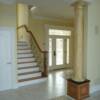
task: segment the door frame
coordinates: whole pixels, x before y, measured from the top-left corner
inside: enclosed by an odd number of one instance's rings
[[[68,60],[66,59],[66,55],[67,53],[65,53],[67,50],[66,50],[67,42],[66,42],[68,38],[70,38],[69,36],[59,36],[58,34],[56,37],[55,35],[49,36],[49,38],[51,38],[53,40],[54,43],[52,45],[53,46],[53,49],[51,49],[56,51],[57,48],[56,48],[57,43],[56,43],[56,39],[63,39],[63,64],[60,65],[56,65],[56,56],[52,56],[52,66],[49,66],[52,71],[53,69],[61,69],[61,68],[66,68],[66,60]],[[48,45],[49,48],[49,45]],[[54,47],[55,46],[55,47]],[[65,54],[64,53],[65,53]],[[48,62],[49,62],[49,61]]]
[[[47,31],[51,28],[52,29],[56,29],[67,30],[71,30],[72,34],[73,32],[73,28],[71,27],[61,26],[51,25],[45,24],[45,50],[47,50],[48,52],[49,48],[49,31]],[[65,64],[64,67],[59,67],[58,69],[62,68],[66,68],[73,67],[72,66],[72,64],[68,64],[70,65],[67,65],[67,67],[66,66]],[[49,71],[54,70],[57,68],[53,68],[49,67],[49,63],[48,65],[48,69]],[[70,37],[73,37],[73,33],[72,36]],[[49,54],[47,55],[49,56]],[[48,57],[48,58],[49,58],[50,57]]]

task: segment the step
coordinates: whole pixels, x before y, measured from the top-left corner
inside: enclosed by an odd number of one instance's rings
[[[19,73],[18,76],[26,75],[38,73],[41,71],[31,71],[29,72]]]
[[[37,66],[37,62],[32,62],[28,63],[22,63],[18,64],[18,68],[26,67],[30,66],[31,67],[32,66],[34,66],[32,67]]]
[[[35,68],[39,68],[39,66],[28,66],[26,67],[19,67],[18,70],[24,69]]]
[[[35,58],[35,56],[31,56],[33,57],[20,57],[16,59],[24,59],[31,58]]]
[[[17,64],[22,64],[33,63],[38,63],[35,61],[26,61],[24,62],[17,62]]]
[[[23,62],[29,62],[36,61],[36,58],[31,57],[29,58],[18,58],[17,62],[18,60],[18,63]]]
[[[17,53],[18,55],[23,54],[34,54],[31,52],[26,52],[22,53]]]
[[[20,45],[30,45],[26,42],[17,42],[18,47]]]
[[[32,47],[28,45],[25,46],[24,44],[24,46],[20,45],[16,47],[18,48],[16,49],[27,49]]]
[[[33,53],[24,54],[23,52],[23,54],[21,53],[17,55],[18,58],[25,57],[33,57],[34,56]]]
[[[29,47],[29,45],[27,44],[17,44],[18,47]]]
[[[41,72],[36,72],[38,73],[32,73],[28,74],[18,75],[18,80],[30,78],[35,77],[33,78],[38,77],[42,75]]]
[[[28,43],[25,41],[19,41],[18,39],[17,43]]]
[[[24,49],[20,50],[17,50],[17,53],[27,53],[25,52],[31,53],[33,51],[30,49]]]
[[[31,47],[23,48],[19,48],[21,47],[17,48],[17,50],[31,50]]]
[[[17,45],[30,45],[26,42],[17,42]]]
[[[40,76],[36,77],[35,77],[24,79],[17,80],[19,81],[17,82],[24,83],[24,84],[21,84],[21,86],[25,86],[25,84],[27,85],[25,82],[29,82],[28,86],[31,82],[33,83],[32,84],[33,84],[35,80],[40,81],[37,79],[42,79],[42,77]],[[32,81],[33,80],[33,82]]]
[[[19,46],[20,45],[30,45],[27,43],[23,42],[21,43],[21,42],[16,44]]]
[[[34,68],[31,67],[30,69],[30,67],[26,69],[18,69],[18,74],[23,73],[32,72],[30,71],[35,72],[39,71],[39,67],[32,67]]]

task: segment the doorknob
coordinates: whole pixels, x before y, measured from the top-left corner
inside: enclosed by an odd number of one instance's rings
[[[54,56],[56,56],[56,52],[55,51],[53,52]]]
[[[7,64],[13,64],[11,62],[7,62]]]

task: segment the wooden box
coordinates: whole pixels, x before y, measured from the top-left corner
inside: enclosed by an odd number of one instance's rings
[[[82,100],[84,98],[89,97],[89,85],[90,81],[88,80],[83,81],[85,82],[76,82],[70,79],[68,79],[67,82],[67,87],[68,85],[67,91],[67,95],[75,99],[76,100]]]

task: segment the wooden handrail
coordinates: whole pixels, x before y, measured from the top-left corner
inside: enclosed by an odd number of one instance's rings
[[[47,53],[49,51],[43,51],[40,47],[33,33],[31,33],[33,32],[29,30],[26,25],[22,25],[17,28],[18,29],[23,28],[24,27],[27,33],[29,33],[32,37],[39,50],[41,53]]]

